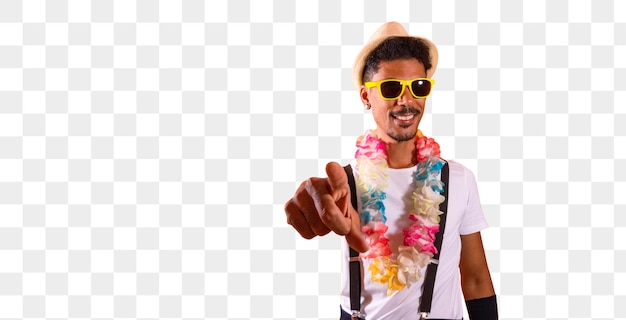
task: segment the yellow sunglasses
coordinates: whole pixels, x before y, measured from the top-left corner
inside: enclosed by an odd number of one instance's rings
[[[395,100],[402,96],[407,85],[411,93],[416,98],[424,98],[428,97],[435,82],[433,79],[427,78],[416,78],[408,80],[388,79],[364,83],[365,87],[368,88],[377,87],[381,98],[385,100]]]

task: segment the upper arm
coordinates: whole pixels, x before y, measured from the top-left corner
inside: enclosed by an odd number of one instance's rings
[[[459,269],[460,267],[462,289],[466,300],[487,297],[495,294],[493,287],[480,232],[476,232],[468,235],[461,235],[461,255]]]

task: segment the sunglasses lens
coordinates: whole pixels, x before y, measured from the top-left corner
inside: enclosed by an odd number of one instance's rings
[[[386,98],[390,99],[397,98],[400,94],[402,91],[403,86],[401,82],[393,80],[389,80],[391,81],[386,81],[381,83],[379,87],[381,95]]]
[[[418,79],[419,80],[414,80],[411,84],[411,88],[415,96],[422,97],[428,96],[431,90],[431,84],[430,82],[426,80]]]

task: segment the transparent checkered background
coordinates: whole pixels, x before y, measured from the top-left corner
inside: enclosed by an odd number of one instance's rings
[[[161,319],[338,319],[339,267],[339,238],[333,235],[310,241],[300,239],[285,221],[283,206],[301,180],[322,173],[327,161],[348,162],[354,151],[354,139],[373,124],[349,81],[353,57],[375,29],[388,19],[402,22],[410,33],[433,38],[440,52],[436,86],[421,128],[439,140],[446,158],[458,160],[475,171],[483,204],[491,228],[482,232],[503,319],[626,318],[626,2],[617,0],[555,1],[324,1],[82,0],[0,1],[0,319]]]

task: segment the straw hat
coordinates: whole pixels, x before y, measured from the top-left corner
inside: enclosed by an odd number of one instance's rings
[[[387,22],[380,27],[371,37],[358,54],[355,60],[353,67],[352,76],[354,85],[358,89],[363,85],[362,81],[363,71],[367,58],[372,51],[386,39],[393,36],[408,36],[422,40],[428,45],[430,53],[431,63],[431,68],[427,72],[426,77],[431,78],[436,69],[438,60],[438,51],[434,43],[428,39],[422,37],[410,36],[401,24],[397,22]]]

